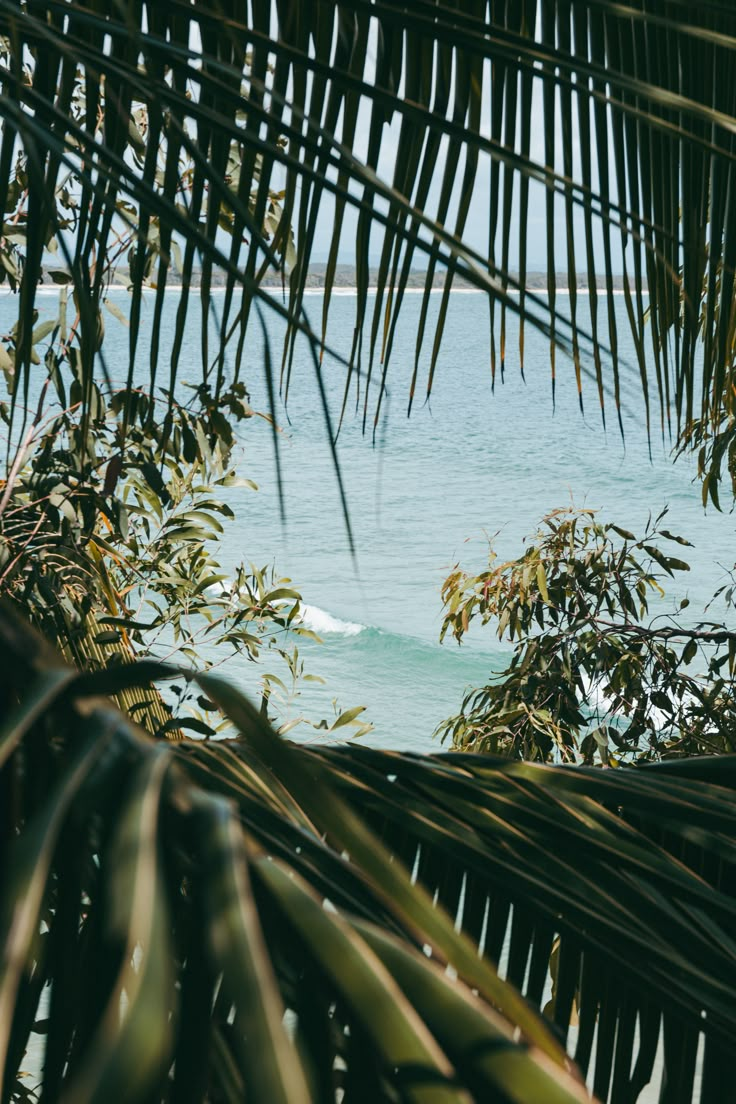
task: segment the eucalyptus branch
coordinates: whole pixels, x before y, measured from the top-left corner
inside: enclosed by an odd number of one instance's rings
[[[731,641],[736,642],[736,631],[730,631],[726,629],[709,630],[699,629],[687,629],[680,626],[670,626],[658,627],[644,626],[630,622],[619,624],[595,617],[595,626],[602,626],[601,635],[633,635],[645,639],[672,639],[693,640],[716,644],[725,644]]]

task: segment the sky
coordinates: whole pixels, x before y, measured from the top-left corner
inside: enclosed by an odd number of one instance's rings
[[[491,184],[489,157],[481,156],[464,237],[464,242],[484,257],[488,256],[488,232]],[[546,271],[546,243],[545,189],[532,181],[528,214],[528,271]],[[378,174],[383,181],[392,182],[399,140],[400,118],[397,112],[390,125],[384,127]],[[313,262],[326,261],[329,252],[333,225],[334,201],[325,196],[312,257]],[[533,106],[531,136],[531,159],[541,165],[545,163],[545,127],[540,94],[537,89]],[[360,108],[354,153],[361,161],[366,158],[370,118],[370,104],[364,100]],[[562,197],[556,199],[555,218],[555,254],[562,267],[566,264],[566,231]],[[357,214],[346,215],[339,258],[342,263],[353,263]],[[486,61],[483,76],[481,135],[490,138],[490,63]],[[436,183],[432,189],[425,209],[429,215],[436,210],[441,178],[445,165],[447,140],[445,138],[437,164]],[[374,27],[370,39],[364,74],[366,82],[373,82],[375,71],[377,35]],[[576,207],[575,232],[579,266],[584,257],[584,226],[582,212]],[[580,139],[575,111],[573,130],[572,154],[575,178],[580,180]],[[556,171],[562,174],[562,132],[558,111],[555,129]],[[371,261],[377,263],[382,237],[381,229],[376,226],[371,243]],[[447,225],[453,227],[462,173],[461,163]],[[514,229],[510,259],[511,268],[518,269],[518,229]],[[518,176],[516,176],[512,226],[518,228]],[[614,250],[614,269],[621,271],[621,246]],[[597,251],[600,252],[601,235],[595,234]]]

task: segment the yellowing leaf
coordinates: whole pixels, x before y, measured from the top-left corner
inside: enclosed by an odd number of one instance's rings
[[[541,595],[546,604],[550,604],[549,594],[547,586],[546,575],[543,563],[539,560],[536,573],[537,584]]]

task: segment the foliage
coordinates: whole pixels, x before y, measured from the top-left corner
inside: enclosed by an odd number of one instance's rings
[[[235,438],[221,411],[228,409],[233,422],[255,417],[243,385],[237,383],[215,408],[205,392],[195,391],[187,405],[155,401],[137,390],[123,444],[119,416],[129,393],[114,390],[107,401],[98,387],[89,418],[81,414],[79,380],[66,389],[60,361],[65,354],[74,365],[74,348],[59,352],[60,335],[55,327],[45,354],[56,394],[44,387],[4,488],[0,533],[0,591],[13,598],[32,622],[80,665],[89,669],[130,661],[133,655],[176,658],[205,668],[235,655],[256,660],[265,648],[278,667],[263,669],[264,707],[290,727],[306,718],[291,715],[306,673],[298,649],[299,638],[315,635],[300,625],[300,595],[288,579],[278,579],[271,568],[240,565],[231,576],[222,571],[214,553],[224,524],[235,515],[224,497],[233,485],[256,486],[236,477],[232,464]],[[155,694],[120,702],[152,732],[189,730],[203,736],[215,732],[200,704],[180,694],[175,712]],[[341,717],[357,735],[369,730],[356,710],[351,718],[339,711],[335,722],[313,721],[328,731]]]
[[[181,247],[157,214],[146,215],[132,197],[111,197],[115,204],[108,247],[93,254],[92,273],[104,288],[137,272],[143,286],[156,288],[158,275],[170,270],[174,276],[181,273],[183,262]],[[175,167],[167,157],[167,144],[161,126],[161,108],[144,100],[131,102],[127,123],[127,154],[131,168],[142,174],[149,174],[152,187],[160,196],[169,191],[175,204],[184,211],[191,202],[198,159],[190,134],[184,133]],[[28,164],[34,150],[21,146],[11,160],[5,209],[8,225],[0,243],[0,277],[15,291],[21,286],[27,259],[33,166]],[[73,238],[83,227],[93,208],[85,210],[79,195],[79,164],[68,162],[54,185],[54,216],[47,224],[44,245],[46,265],[39,270],[38,277],[62,286],[73,284],[73,273],[63,235]],[[75,134],[85,128],[90,139],[104,145],[116,123],[107,118],[108,111],[113,118],[119,113],[114,93],[109,105],[107,82],[103,81],[92,92],[92,103],[87,102],[90,89],[81,65],[65,74],[72,85],[63,91],[68,98],[69,154],[83,149]],[[261,230],[267,239],[277,237],[283,260],[290,265],[295,257],[292,227],[281,223],[283,193],[270,190],[266,202]],[[23,83],[32,87],[36,76],[37,51],[17,54],[18,40],[13,34],[0,37],[0,63],[5,74],[21,69]],[[240,145],[234,142],[229,147],[224,184],[237,195],[242,164]],[[232,216],[222,211],[214,211],[221,230],[231,234],[234,228]],[[200,218],[205,225],[209,222],[211,195],[200,196]],[[255,191],[248,200],[251,211],[256,205]],[[248,65],[243,75],[244,90],[248,83]],[[254,175],[256,184],[260,175],[257,166]],[[49,264],[48,253],[56,263]]]
[[[3,823],[5,956],[0,967],[0,1055],[6,1094],[11,1096],[30,1030],[46,1031],[42,1091],[53,1099],[211,1099],[329,1100],[341,1089],[362,1096],[369,1083],[377,1099],[424,1099],[430,1082],[432,1099],[468,1100],[455,1078],[490,1093],[518,1067],[527,1092],[563,1102],[584,1099],[549,1028],[471,950],[404,871],[381,859],[381,845],[338,798],[317,761],[281,743],[240,695],[214,676],[196,676],[200,688],[242,731],[245,740],[198,754],[197,745],[151,744],[126,718],[90,698],[105,688],[178,673],[158,663],[75,677],[5,614],[3,618],[4,701],[18,700],[0,739],[5,808],[29,811]],[[420,954],[424,931],[440,962],[455,962],[477,991],[450,980]],[[492,1004],[508,1008],[540,1051],[521,1050]],[[38,1001],[49,983],[48,1025],[36,1024]],[[455,1015],[477,1043],[469,1054]],[[18,698],[13,689],[21,672],[30,691]],[[379,863],[384,882],[373,882]],[[515,1056],[498,1061],[511,1045]],[[334,907],[321,908],[326,894]]]
[[[106,291],[115,280],[140,268],[142,287],[155,288],[162,258],[160,219],[151,216],[143,254],[135,219],[141,213],[122,197],[116,203],[116,232],[105,253],[95,253],[92,269],[100,280],[95,317],[87,317],[69,266],[38,269],[59,288],[57,306],[52,297],[31,314],[30,361],[39,377],[22,381],[18,370],[24,341],[24,303],[19,296],[19,319],[0,340],[0,361],[10,397],[0,408],[8,433],[9,474],[0,501],[0,592],[13,597],[37,626],[81,666],[98,667],[153,653],[207,665],[207,652],[220,664],[233,654],[255,660],[265,646],[278,667],[262,671],[263,705],[288,729],[304,721],[328,731],[347,725],[356,736],[370,731],[360,707],[312,722],[297,710],[301,682],[317,678],[306,672],[297,646],[300,635],[315,636],[300,626],[299,592],[269,566],[240,565],[228,579],[211,551],[232,511],[223,496],[239,482],[232,467],[239,426],[261,413],[253,410],[243,381],[220,387],[216,400],[209,382],[172,391],[142,386],[132,358],[124,381],[112,381],[103,358],[104,381],[84,376],[85,334],[93,323],[97,355],[105,357],[105,317],[130,331],[137,305],[120,306]],[[17,151],[9,196],[11,229],[1,240],[0,259],[12,291],[19,290],[27,264],[32,203],[27,150]],[[120,703],[152,731],[214,733],[203,708],[182,696],[174,703],[151,695]],[[96,215],[94,205],[80,207],[78,176],[71,170],[55,185],[55,216],[44,246],[52,257]],[[141,104],[130,119],[131,159],[139,171],[144,168],[142,135],[150,131],[148,108]],[[85,120],[85,91],[81,71],[76,69],[69,116],[77,127]],[[193,158],[184,152],[180,156],[178,204],[186,203],[192,180]],[[280,220],[279,196],[272,192],[264,217],[264,233],[275,234]],[[95,140],[104,142],[107,105],[104,87],[96,111]],[[160,139],[155,189],[164,189],[165,147]],[[0,40],[0,61],[11,66],[15,55],[9,39]],[[240,170],[237,147],[232,147],[228,175],[235,181]],[[181,267],[181,248],[171,240],[171,255]],[[287,253],[293,249],[290,232],[281,236]],[[29,63],[23,72],[30,83],[36,67]]]
[[[651,597],[664,596],[662,581],[690,568],[661,544],[688,546],[687,541],[662,527],[666,511],[649,523],[641,539],[614,524],[599,522],[593,510],[557,510],[548,515],[520,558],[499,564],[491,544],[488,569],[471,577],[456,567],[442,587],[446,612],[441,631],[461,642],[472,621],[494,622],[498,638],[514,645],[512,661],[485,687],[467,692],[458,716],[448,719],[439,730],[458,747],[540,761],[600,762],[613,766],[624,762],[733,751],[736,739],[736,634],[717,621],[682,624],[682,612],[690,603],[683,598],[676,615],[665,615],[657,605],[650,611]],[[734,590],[731,586],[724,597],[732,609]]]
[[[243,733],[225,744],[152,741],[99,696],[127,685],[181,674],[154,662],[81,675],[64,666],[4,608],[0,610],[0,685],[6,721],[0,735],[4,951],[0,963],[0,1058],[6,1099],[32,1095],[34,1079],[17,1077],[29,1039],[35,1032],[42,1055],[42,1098],[85,1100],[334,1100],[568,1102],[589,1099],[570,1072],[552,1023],[592,1078],[599,1099],[634,1099],[650,1078],[665,1078],[674,1104],[690,1099],[699,1035],[706,1035],[703,1101],[717,1101],[734,1054],[733,865],[735,758],[685,762],[619,773],[544,767],[473,756],[412,756],[357,747],[309,748],[279,740],[234,688],[212,674],[195,677],[198,685]],[[549,958],[554,946],[556,969],[549,1023],[533,1009],[550,1001]],[[664,1067],[653,1074],[659,1041],[664,1040]]]
[[[588,371],[602,409],[610,395],[618,413],[623,379],[613,298],[618,255],[647,418],[651,395],[659,402],[659,422],[687,432],[697,417],[716,427],[733,400],[728,352],[734,344],[733,300],[736,247],[730,191],[735,93],[729,80],[736,37],[736,12],[726,0],[672,9],[668,0],[637,0],[625,6],[605,0],[529,0],[513,5],[384,4],[367,0],[231,7],[224,16],[217,4],[38,4],[1,0],[0,27],[6,46],[0,69],[3,142],[0,152],[0,204],[9,234],[25,232],[23,264],[13,268],[12,239],[4,235],[9,272],[20,288],[23,318],[30,319],[47,250],[56,241],[82,312],[80,350],[85,380],[93,375],[106,258],[129,251],[132,294],[131,357],[138,351],[141,290],[155,272],[157,330],[174,261],[184,287],[167,374],[178,375],[187,309],[198,263],[205,320],[215,267],[227,280],[219,336],[213,355],[203,326],[201,371],[216,396],[228,382],[223,346],[235,348],[233,373],[240,372],[245,331],[254,302],[262,301],[288,321],[282,368],[287,391],[297,331],[304,326],[303,295],[321,211],[332,213],[321,337],[323,341],[341,240],[355,214],[357,309],[345,396],[366,367],[369,385],[360,388],[365,417],[379,418],[399,308],[414,264],[427,261],[427,274],[412,386],[431,390],[450,287],[460,277],[488,294],[493,371],[514,360],[523,368],[523,324],[517,355],[505,341],[508,311],[548,333],[554,382],[558,348],[570,354],[581,394]],[[420,359],[428,343],[427,310],[435,275],[443,271],[443,296],[426,378],[420,378]],[[526,289],[529,264],[541,241],[546,251],[546,297]],[[488,248],[479,247],[472,196],[488,181]],[[289,281],[286,307],[260,284],[269,267]],[[388,125],[394,125],[390,180],[377,172]],[[570,288],[570,319],[558,308],[557,276]],[[19,348],[19,374],[27,375],[31,362],[27,331]],[[590,322],[577,304],[578,282],[589,285]],[[702,324],[705,368],[699,385],[695,349]],[[381,234],[378,273],[370,273],[371,244]],[[543,231],[529,233],[530,211],[543,218]],[[366,289],[374,279],[377,287],[372,318]],[[369,136],[364,161],[357,155],[362,132]],[[510,271],[513,246],[518,250],[518,275]],[[149,362],[159,372],[156,339]],[[51,195],[69,204],[60,213]]]
[[[18,323],[0,353],[10,384],[7,491],[22,490],[15,555],[39,521],[50,542],[52,571],[73,576],[79,552],[94,542],[128,624],[99,627],[140,647],[167,621],[162,602],[151,631],[129,625],[136,606],[122,553],[131,533],[160,576],[167,547],[188,592],[200,540],[169,542],[143,525],[158,472],[177,510],[192,511],[186,472],[173,470],[186,449],[184,423],[201,423],[208,448],[223,458],[245,380],[244,334],[263,304],[287,322],[280,378],[267,351],[264,364],[275,441],[278,386],[287,397],[297,332],[309,330],[317,386],[342,231],[356,215],[356,316],[344,397],[356,387],[366,420],[380,418],[397,316],[415,259],[428,262],[410,397],[432,387],[450,288],[459,276],[488,294],[492,371],[523,359],[524,319],[549,335],[553,387],[559,348],[570,355],[581,393],[589,370],[601,405],[621,406],[622,363],[613,307],[615,251],[623,251],[623,288],[648,421],[651,396],[686,441],[699,415],[707,435],[731,416],[736,242],[732,193],[735,15],[730,2],[673,7],[668,0],[544,0],[502,5],[318,0],[310,4],[189,5],[1,1],[0,263],[17,292]],[[423,759],[357,750],[307,751],[280,742],[230,688],[204,674],[192,692],[223,709],[244,735],[237,744],[152,743],[98,697],[143,693],[160,665],[109,664],[89,647],[80,676],[48,656],[3,612],[0,838],[4,906],[0,1020],[5,1095],[27,1095],[16,1076],[32,1026],[46,1039],[45,1098],[92,1099],[335,1099],[491,1099],[528,1101],[580,1099],[580,1088],[558,1071],[566,1061],[546,1025],[490,967],[511,932],[505,973],[539,1006],[556,937],[553,1020],[565,1036],[574,1002],[581,1018],[575,1058],[587,1069],[594,1038],[596,1094],[631,1099],[649,1077],[659,1037],[664,1038],[666,1099],[690,1100],[698,1037],[707,1035],[703,1100],[719,1100],[733,1061],[733,764],[720,757],[716,779],[698,762],[615,772],[568,771],[464,756]],[[52,485],[25,454],[40,393],[64,379],[70,459],[50,454]],[[102,320],[113,266],[129,264],[129,340],[123,380],[111,385]],[[75,317],[48,360],[39,354],[38,289],[54,249]],[[319,217],[333,203],[321,334],[311,334],[302,303]],[[547,297],[528,292],[529,210],[545,212]],[[186,326],[195,295],[201,305],[195,408],[183,401],[179,376],[193,349]],[[472,198],[484,173],[490,181],[488,249],[477,249]],[[432,283],[440,271],[443,290],[426,377],[420,375]],[[30,557],[22,554],[7,581],[30,579],[37,619],[50,612]],[[170,350],[160,339],[173,276],[182,286]],[[492,1009],[499,1006],[550,1061],[522,1048]],[[590,333],[579,324],[578,275],[590,283]],[[506,347],[506,312],[521,316],[519,356]],[[285,304],[261,283],[270,267],[289,288]],[[570,289],[570,320],[557,309],[557,269]],[[214,270],[225,280],[220,317],[212,318]],[[141,325],[144,289],[154,290],[150,334]],[[393,178],[378,177],[379,153],[391,145]],[[117,391],[121,401],[106,431],[97,423]],[[369,272],[374,229],[381,234],[378,275]],[[147,369],[148,417],[138,416],[143,370]],[[229,631],[234,618],[220,607],[213,632]],[[519,274],[509,271],[517,217]],[[114,440],[101,464],[96,435]],[[701,382],[696,347],[700,327],[705,360]],[[371,318],[367,290],[374,277],[378,289]],[[366,161],[356,156],[365,117]],[[605,288],[595,287],[602,249]]]
[[[123,383],[112,384],[103,359],[104,386],[86,372],[87,339],[93,329],[94,350],[104,358],[103,307],[129,330],[132,322],[105,293],[125,257],[140,274],[141,286],[151,286],[168,233],[155,216],[146,220],[146,241],[130,220],[142,214],[123,197],[114,198],[113,234],[105,249],[94,243],[89,272],[97,293],[83,299],[70,271],[69,243],[97,233],[100,208],[80,201],[79,177],[71,167],[56,181],[44,241],[45,256],[62,253],[68,264],[45,273],[60,288],[57,315],[40,319],[24,298],[22,287],[33,249],[34,205],[31,180],[34,149],[22,146],[14,152],[6,205],[7,232],[2,239],[2,271],[13,290],[21,289],[18,320],[2,340],[0,359],[11,401],[0,410],[8,427],[9,474],[3,490],[0,588],[19,602],[34,622],[79,662],[95,665],[129,660],[132,654],[176,648],[182,658],[195,659],[195,645],[211,639],[253,658],[265,643],[275,644],[274,629],[284,642],[278,653],[295,666],[286,630],[298,614],[299,593],[263,570],[239,568],[228,584],[210,550],[231,510],[221,496],[236,480],[231,468],[235,426],[254,414],[242,382],[221,390],[216,403],[207,382],[194,387],[185,401],[166,391],[141,388],[132,357]],[[97,143],[108,140],[118,110],[105,82],[90,102],[82,68],[75,66],[66,73],[70,126],[86,126]],[[129,118],[130,157],[139,172],[144,168],[147,135],[154,190],[165,190],[165,147],[144,103]],[[36,52],[18,54],[13,36],[0,39],[0,59],[6,71],[21,66],[24,80],[30,87],[39,64]],[[186,203],[193,169],[191,155],[181,150],[176,203]],[[20,382],[19,363],[26,354],[41,378]],[[270,226],[278,215],[278,197],[272,195],[265,218]],[[235,149],[228,169],[233,176],[240,171]],[[181,262],[179,246],[171,241],[172,256]],[[162,724],[159,708],[151,721]]]

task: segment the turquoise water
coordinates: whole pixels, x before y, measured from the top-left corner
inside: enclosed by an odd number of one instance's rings
[[[409,419],[404,415],[421,297],[414,295],[405,299],[389,381],[390,409],[375,446],[362,433],[361,417],[350,415],[339,437],[339,455],[356,539],[358,576],[351,559],[309,359],[305,352],[297,362],[289,398],[290,426],[282,447],[288,530],[280,526],[272,461],[265,446],[265,427],[245,442],[245,469],[262,487],[248,505],[248,552],[260,561],[272,557],[298,581],[307,601],[337,619],[366,627],[359,634],[326,633],[322,649],[309,649],[314,669],[328,679],[327,695],[337,692],[343,705],[364,704],[376,730],[371,739],[384,746],[428,748],[435,725],[458,708],[466,685],[478,685],[503,664],[505,653],[489,630],[474,633],[469,644],[438,643],[441,620],[440,585],[456,561],[471,569],[483,566],[487,534],[498,533],[497,546],[502,555],[519,555],[522,540],[549,510],[571,503],[600,508],[603,516],[636,531],[644,527],[649,513],[670,504],[669,527],[693,540],[691,574],[672,586],[665,608],[687,592],[696,617],[733,561],[733,517],[702,508],[693,462],[673,461],[661,440],[653,440],[651,462],[641,407],[638,372],[632,363],[624,373],[625,445],[609,409],[609,432],[604,435],[593,381],[585,384],[586,417],[580,415],[572,365],[559,357],[555,412],[552,408],[548,340],[527,330],[524,384],[518,369],[516,323],[511,324],[505,385],[491,392],[488,311],[481,294],[453,294],[430,404],[416,403]],[[343,295],[332,303],[330,339],[341,350],[346,349],[355,307],[355,296]],[[324,373],[335,412],[342,397],[343,369],[334,365]],[[265,405],[265,392],[257,376],[251,379],[254,405]],[[307,300],[309,316],[316,322],[321,318],[321,294]],[[625,333],[625,303],[617,298],[620,330]],[[417,394],[424,394],[428,354]],[[622,342],[623,355],[633,357],[633,348]]]
[[[467,686],[481,684],[507,655],[489,631],[474,632],[465,645],[439,644],[441,582],[455,562],[475,570],[484,564],[486,535],[498,533],[497,546],[502,555],[519,555],[522,540],[549,510],[572,503],[601,509],[601,516],[633,530],[642,530],[649,513],[669,504],[668,527],[692,540],[691,573],[670,586],[664,608],[687,593],[695,619],[733,561],[733,516],[703,509],[693,461],[671,461],[668,446],[653,436],[650,461],[636,366],[623,369],[625,444],[617,428],[611,401],[608,433],[603,433],[593,380],[585,381],[586,415],[580,415],[572,365],[559,356],[556,408],[552,410],[548,339],[527,328],[524,383],[519,375],[516,324],[510,320],[505,384],[491,391],[488,313],[484,297],[474,293],[452,293],[431,402],[423,403],[431,343],[422,358],[417,400],[408,420],[406,406],[421,296],[406,296],[393,355],[386,412],[374,444],[352,402],[338,441],[338,453],[355,538],[356,558],[351,556],[311,360],[306,345],[298,348],[280,445],[284,476],[286,528],[280,518],[270,427],[259,418],[243,424],[237,458],[239,472],[259,484],[259,492],[235,488],[229,497],[237,518],[226,531],[219,558],[229,570],[244,559],[291,577],[308,603],[307,622],[322,633],[323,645],[305,641],[302,650],[309,670],[326,679],[326,686],[306,683],[291,715],[330,716],[335,696],[343,708],[364,705],[375,730],[366,738],[380,747],[428,749],[437,723],[457,709]],[[269,407],[263,371],[263,335],[251,326],[242,373],[256,410]],[[343,354],[350,352],[356,296],[345,292],[332,299],[329,341]],[[111,317],[107,322],[106,352],[112,375],[121,374],[128,334]],[[344,368],[326,359],[323,375],[333,417],[339,413],[344,383]],[[228,676],[255,693],[259,675],[253,665],[237,659],[226,664]],[[198,378],[197,306],[192,313],[191,364],[182,367],[182,380]],[[305,304],[313,326],[321,324],[322,296],[309,295]],[[275,320],[267,327],[275,359],[280,360],[282,325]],[[616,299],[621,335],[626,333],[624,300]],[[633,363],[633,347],[621,337],[621,353]],[[301,727],[302,738],[320,739],[312,729]],[[124,309],[126,293],[114,292],[115,303]],[[441,296],[433,296],[432,310],[436,315]],[[177,305],[172,295],[169,325]]]

